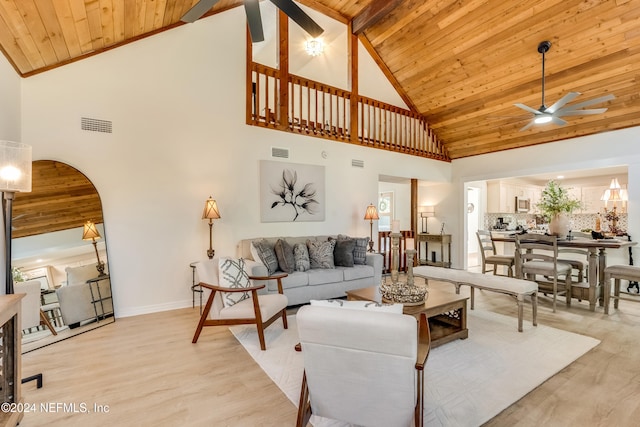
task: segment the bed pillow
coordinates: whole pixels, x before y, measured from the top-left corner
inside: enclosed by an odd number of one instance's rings
[[[291,246],[287,241],[283,239],[279,239],[274,246],[274,250],[278,261],[278,265],[281,270],[287,273],[292,273],[295,269],[295,262],[293,250]]]
[[[260,260],[267,268],[269,275],[273,275],[278,269],[278,261],[273,247],[264,239],[256,241],[254,241],[253,244],[258,254]]]
[[[304,272],[311,268],[309,254],[308,249],[306,244],[298,243],[293,246],[294,259],[296,271]]]
[[[310,264],[311,268],[331,269],[335,268],[334,259],[334,252],[336,240],[320,241],[315,241],[307,240],[307,247],[309,252]]]
[[[246,288],[251,286],[249,277],[245,267],[245,260],[241,258],[240,259],[220,258],[219,261],[219,286],[229,288]],[[221,292],[224,307],[230,307],[246,299],[250,298],[250,292]]]

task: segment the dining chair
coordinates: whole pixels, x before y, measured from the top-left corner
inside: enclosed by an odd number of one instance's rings
[[[556,312],[556,301],[558,295],[565,294],[567,307],[571,304],[572,265],[558,260],[558,246],[557,237],[538,234],[528,234],[515,235],[515,259],[516,277],[537,282],[541,292],[545,295],[550,291],[553,296],[553,312]],[[561,289],[559,289],[559,281],[562,277]]]
[[[497,276],[497,268],[501,265],[506,267],[508,277],[513,277],[513,268],[515,263],[515,259],[513,255],[498,255],[496,249],[495,244],[492,239],[490,231],[482,230],[478,230],[476,233],[479,245],[480,252],[482,260],[482,274],[492,270],[490,266],[492,266],[493,274]]]
[[[419,321],[413,316],[396,313],[357,309],[307,305],[298,310],[296,317],[301,350],[303,355],[304,370],[298,408],[297,427],[307,426],[311,414],[356,425],[375,427],[423,425],[424,389],[424,369],[430,348],[430,334],[425,312],[421,314]]]

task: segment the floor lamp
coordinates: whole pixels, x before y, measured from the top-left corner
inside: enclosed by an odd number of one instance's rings
[[[83,231],[82,240],[91,240],[94,247],[95,252],[97,259],[97,263],[96,267],[99,273],[99,277],[105,275],[104,271],[105,265],[100,259],[96,240],[101,238],[101,236],[95,225],[92,221],[87,221],[83,227]]]
[[[0,190],[3,194],[3,212],[5,228],[5,294],[14,294],[13,283],[11,253],[12,225],[12,206],[14,198],[16,192],[30,192],[32,183],[32,150],[31,146],[22,143],[2,140],[0,143]]]
[[[220,219],[221,217],[217,205],[216,201],[210,196],[205,203],[205,207],[203,212],[202,219],[209,219],[209,232],[210,230],[209,248],[207,251],[207,255],[209,259],[213,259],[215,252],[212,246],[212,235],[213,219]]]
[[[373,220],[378,220],[379,218],[378,213],[376,207],[372,204],[370,204],[367,208],[364,217],[365,220],[369,220],[370,222],[370,235],[369,248],[368,252],[374,252],[373,248],[374,244],[372,234]]]

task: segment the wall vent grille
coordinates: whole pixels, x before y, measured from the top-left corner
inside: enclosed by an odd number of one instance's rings
[[[112,121],[91,118],[81,117],[81,129],[83,130],[97,132],[108,133],[112,133]]]
[[[352,167],[364,168],[364,161],[362,160],[352,159],[352,163],[351,161]]]
[[[285,148],[282,148],[272,147],[271,152],[272,150],[272,157],[289,159],[289,150]]]

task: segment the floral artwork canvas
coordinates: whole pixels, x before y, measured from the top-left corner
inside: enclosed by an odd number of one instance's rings
[[[263,160],[260,165],[261,222],[290,222],[325,221],[325,175],[324,166],[289,163]]]

